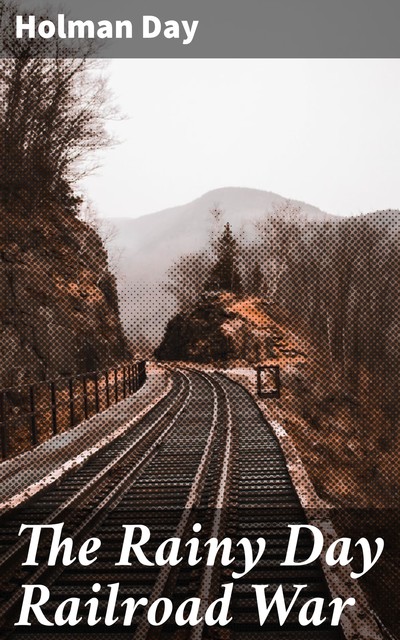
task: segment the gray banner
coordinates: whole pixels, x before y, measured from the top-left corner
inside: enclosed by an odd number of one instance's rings
[[[51,17],[56,26],[56,36],[46,40],[47,46],[53,43],[59,31],[57,13],[65,14],[65,20],[92,20],[96,34],[100,20],[110,21],[114,37],[102,39],[103,46],[92,55],[97,57],[120,58],[295,58],[303,57],[382,58],[399,57],[400,2],[396,0],[168,0],[115,0],[111,2],[103,0],[61,0]],[[36,13],[35,30],[37,35],[40,22],[39,4],[34,0],[17,3],[18,10]],[[115,38],[116,20],[130,21],[132,25],[132,37]],[[154,37],[145,37],[146,23]],[[148,18],[143,20],[143,16],[154,16],[155,20]],[[193,21],[199,21],[195,31]],[[25,28],[25,38],[29,34]]]

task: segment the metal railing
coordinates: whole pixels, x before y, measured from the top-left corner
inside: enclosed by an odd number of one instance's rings
[[[146,378],[146,361],[138,361],[102,371],[92,372],[76,376],[0,390],[0,433],[1,455],[3,460],[28,450],[56,435],[73,427],[131,395],[142,386]]]

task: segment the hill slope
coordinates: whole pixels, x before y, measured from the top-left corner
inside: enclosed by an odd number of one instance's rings
[[[111,243],[111,249],[122,253],[119,269],[120,273],[118,286],[120,295],[121,315],[125,327],[132,336],[143,334],[155,345],[160,340],[167,322],[176,312],[176,303],[174,298],[163,286],[168,268],[182,255],[198,251],[207,245],[211,228],[210,209],[216,205],[224,211],[224,220],[229,221],[235,233],[241,232],[245,238],[251,238],[254,233],[253,223],[261,219],[277,205],[284,203],[287,199],[274,193],[253,189],[231,187],[214,190],[189,203],[138,218],[117,218],[108,220],[116,228],[116,234]],[[335,218],[310,205],[298,202],[308,219],[322,221]]]
[[[174,361],[179,360],[203,363],[238,363],[255,364],[278,360],[303,361],[307,349],[306,345],[288,330],[273,320],[265,303],[258,297],[239,298],[234,294],[223,292],[217,294],[204,294],[202,300],[190,313],[176,315],[168,324],[165,335],[155,354],[158,359]]]
[[[217,204],[225,213],[225,217],[230,223],[234,232],[242,230],[245,235],[250,234],[252,223],[260,219],[276,205],[283,203],[287,200],[278,194],[254,189],[230,187],[213,190],[189,203],[137,218],[114,218],[109,220],[116,228],[117,233],[113,243],[125,250],[123,265],[124,273],[135,273],[135,280],[149,281],[153,282],[159,280],[174,260],[183,254],[199,250],[207,243],[211,224],[209,210]],[[305,203],[292,201],[300,206],[309,220],[321,220],[335,218],[314,207]]]
[[[101,241],[95,231],[72,215],[62,210],[44,212],[39,215],[0,211],[0,387],[9,387],[28,382],[75,374],[110,366],[128,355],[128,349],[119,318],[117,294],[114,279],[108,270],[107,256]]]

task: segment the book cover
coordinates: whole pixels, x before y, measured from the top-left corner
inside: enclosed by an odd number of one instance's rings
[[[0,629],[4,638],[90,638],[272,640],[393,640],[399,637],[399,472],[399,153],[398,28],[400,12],[396,2],[303,0],[229,1],[99,2],[64,0],[60,5],[6,0],[0,2],[0,448]]]

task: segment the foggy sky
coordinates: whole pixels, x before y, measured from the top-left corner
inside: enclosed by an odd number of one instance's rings
[[[231,186],[259,188],[312,204],[330,213],[346,215],[386,208],[400,208],[400,60],[345,60],[114,60],[107,63],[106,71],[114,100],[126,118],[108,125],[122,143],[102,154],[102,168],[84,182],[84,189],[102,216],[114,217],[123,216],[134,217],[190,201],[215,188]]]

